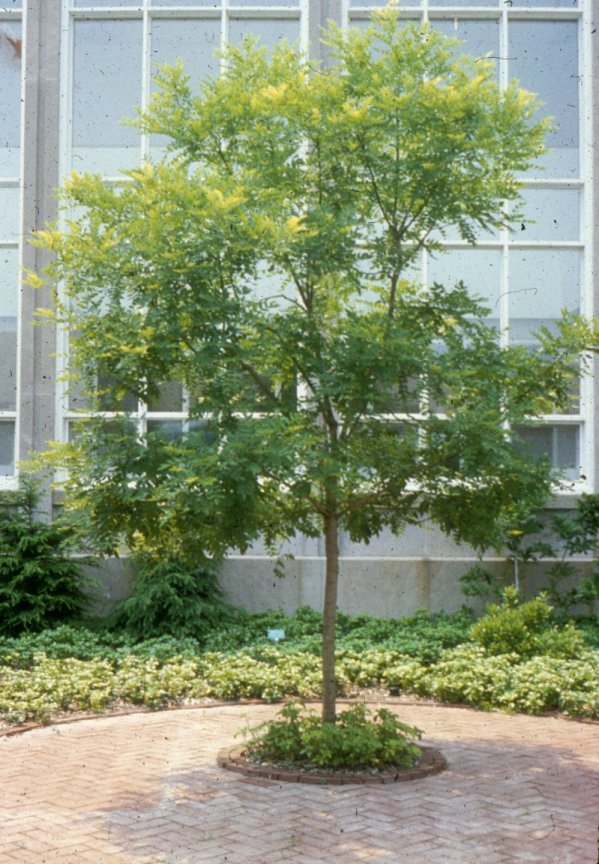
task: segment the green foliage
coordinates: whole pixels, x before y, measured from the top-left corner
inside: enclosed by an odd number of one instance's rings
[[[506,588],[503,594],[503,601],[501,605],[492,604],[487,608],[486,615],[474,624],[469,633],[473,641],[483,646],[489,655],[515,654],[522,658],[530,658],[534,656],[549,656],[565,658],[576,658],[585,649],[584,640],[572,623],[560,628],[554,623],[553,610],[543,594],[526,603],[522,603],[518,592],[512,588]]]
[[[408,679],[414,692],[444,701],[468,704],[487,710],[496,709],[534,714],[557,711],[573,716],[599,717],[599,653],[584,651],[575,659],[564,659],[552,656],[536,657],[526,660],[514,654],[488,656],[480,645],[463,645],[446,653],[440,662],[417,677],[415,670],[408,670]]]
[[[339,613],[337,617],[336,643],[340,650],[353,652],[368,651],[376,644],[379,648],[417,657],[428,663],[438,659],[443,649],[457,645],[466,639],[468,631],[472,624],[472,614],[467,611],[431,614],[423,610],[400,619],[384,619],[363,615],[353,617]],[[204,649],[210,651],[228,651],[270,644],[266,635],[269,629],[284,629],[285,639],[277,648],[282,652],[321,652],[322,614],[304,606],[293,617],[287,617],[279,612],[269,612],[252,615],[244,614],[237,609],[237,620],[221,626],[208,633],[203,641]]]
[[[135,704],[155,709],[199,699],[261,699],[271,702],[287,697],[318,698],[321,693],[319,645],[306,645],[306,640],[319,640],[309,632],[320,625],[320,616],[303,609],[295,619],[278,616],[247,616],[245,648],[232,642],[221,650],[206,652],[196,639],[165,636],[136,643],[127,633],[96,632],[64,625],[39,633],[0,638],[0,717],[6,722],[45,721],[63,711],[100,711],[123,704]],[[352,619],[342,615],[336,675],[339,692],[354,693],[356,688],[399,687],[401,691],[482,708],[536,713],[555,710],[575,716],[599,717],[599,653],[583,644],[574,628],[549,628],[535,634],[537,650],[547,655],[528,657],[529,639],[523,641],[524,655],[513,652],[496,655],[465,637],[472,618],[464,614],[431,618],[425,613],[418,613],[406,621],[387,622],[362,616]],[[268,624],[282,624],[287,632],[297,628],[293,638],[275,646],[262,637]],[[439,630],[433,657],[423,639]],[[363,635],[367,632],[385,636],[366,645]],[[393,648],[396,629],[407,652]],[[453,647],[439,648],[439,643],[450,634]],[[592,622],[586,622],[588,646],[592,644]],[[544,610],[531,616],[537,623],[546,619]],[[352,633],[362,634],[353,644]],[[252,627],[258,620],[258,633]]]
[[[456,43],[430,27],[399,26],[395,10],[373,11],[373,24],[364,31],[329,29],[324,40],[335,61],[321,74],[287,43],[269,52],[250,41],[227,50],[224,72],[194,96],[181,66],[161,70],[149,110],[138,119],[142,133],[172,138],[167,159],[126,172],[127,183],[107,184],[99,177],[73,175],[64,187],[63,204],[81,214],[65,231],[39,231],[36,242],[54,254],[45,276],[61,285],[55,317],[71,335],[72,376],[96,408],[120,410],[127,395],[150,404],[160,395],[160,382],[176,382],[191,394],[191,429],[176,439],[150,432],[140,441],[126,419],[89,421],[74,441],[43,457],[66,470],[67,508],[86,515],[98,543],[109,551],[123,542],[148,553],[198,565],[263,537],[269,549],[296,535],[338,537],[342,529],[355,541],[367,542],[387,527],[396,533],[426,516],[448,534],[482,548],[497,541],[502,515],[523,502],[540,509],[554,480],[547,460],[528,460],[507,429],[569,406],[580,350],[592,342],[592,327],[571,316],[538,335],[538,350],[502,345],[482,321],[487,311],[462,285],[421,287],[408,278],[421,250],[438,251],[444,231],[453,226],[465,241],[518,217],[519,183],[514,173],[526,170],[538,155],[549,123],[535,120],[537,100],[513,83],[501,89],[491,60],[455,56]],[[329,542],[323,645],[324,716],[334,716],[333,674],[338,545]],[[425,403],[442,406],[439,415],[422,409]]]
[[[599,595],[599,567],[593,559],[599,539],[599,495],[582,494],[577,500],[575,510],[564,514],[551,514],[545,524],[537,517],[527,515],[516,521],[512,518],[504,528],[504,544],[509,553],[507,557],[509,564],[502,573],[492,573],[479,564],[473,566],[460,579],[463,593],[467,596],[495,599],[499,598],[504,587],[512,581],[518,589],[517,574],[523,575],[518,568],[519,563],[536,562],[543,558],[553,559],[553,563],[549,566],[544,590],[560,617],[565,618],[576,605],[585,605],[591,610]],[[588,556],[592,566],[592,572],[584,578],[581,574],[579,566],[568,559],[581,555]],[[539,539],[539,535],[544,530],[548,539]],[[528,539],[532,535],[537,535],[536,539]]]
[[[159,560],[140,555],[134,558],[136,575],[132,593],[117,608],[111,617],[110,623],[113,628],[125,630],[137,641],[163,636],[190,637],[200,639],[207,631],[226,620],[230,612],[222,600],[216,572],[203,568],[193,568],[185,561],[173,559]]]
[[[325,38],[338,62],[318,76],[288,44],[274,47],[271,57],[251,43],[228,50],[225,74],[193,95],[181,67],[162,70],[150,110],[138,122],[145,134],[168,133],[172,142],[168,160],[128,172],[128,182],[114,188],[91,176],[72,176],[64,189],[65,205],[83,211],[67,232],[40,231],[36,242],[55,253],[47,275],[62,284],[56,316],[72,333],[72,372],[98,407],[118,407],[126,394],[151,403],[164,380],[181,383],[192,393],[192,430],[182,440],[151,434],[139,441],[123,421],[88,422],[74,442],[50,454],[68,471],[67,507],[88,514],[97,537],[110,549],[123,539],[134,547],[141,531],[144,546],[196,562],[208,553],[219,558],[232,544],[244,548],[259,534],[273,544],[300,531],[310,536],[322,534],[327,513],[356,540],[368,540],[386,525],[397,532],[426,513],[445,531],[480,546],[495,538],[498,517],[521,500],[542,505],[552,480],[546,463],[530,464],[504,430],[567,403],[574,358],[591,336],[576,319],[564,319],[556,334],[542,333],[538,352],[501,348],[479,318],[485,312],[463,286],[433,286],[425,292],[405,278],[420,249],[438,250],[438,233],[454,224],[464,239],[506,222],[504,202],[519,199],[514,172],[524,170],[538,154],[547,123],[535,121],[536,99],[513,85],[500,91],[491,61],[455,56],[455,42],[434,30],[398,26],[395,12],[377,11],[367,32],[331,30]],[[413,415],[424,394],[443,407],[443,417]],[[272,274],[270,295],[251,293],[264,271]],[[401,432],[379,414],[402,414]],[[300,381],[312,395],[300,405],[295,395]]]
[[[382,768],[389,766],[408,767],[420,758],[421,752],[411,741],[421,737],[420,730],[400,722],[390,710],[380,708],[371,718],[364,704],[357,704],[338,714],[336,723],[324,723],[312,712],[307,712],[303,703],[289,703],[277,714],[279,718],[244,731],[250,756],[256,760],[289,765],[333,769],[356,770],[375,767]]]
[[[85,606],[85,600],[82,590],[84,579],[80,566],[72,560],[73,548],[71,530],[59,520],[49,523],[39,521],[36,512],[39,496],[36,484],[25,478],[18,493],[5,493],[0,506],[0,634],[10,635],[39,630],[80,616]]]

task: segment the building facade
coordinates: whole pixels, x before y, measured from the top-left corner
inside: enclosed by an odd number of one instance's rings
[[[298,43],[306,53],[324,61],[318,35],[328,19],[344,26],[365,26],[375,3],[352,0],[280,0],[268,4],[239,0],[0,0],[0,489],[16,486],[19,461],[52,439],[67,440],[85,407],[62,381],[69,351],[65,335],[34,324],[36,306],[49,306],[49,297],[22,284],[23,268],[41,269],[45,255],[26,241],[31,232],[57,216],[55,191],[70,171],[93,171],[113,182],[143,158],[159,158],[165,142],[142,135],[120,121],[149,103],[156,65],[181,58],[195,85],[219,68],[215,52],[226,43],[237,43],[250,32],[268,46],[283,38]],[[428,21],[431,26],[462,40],[461,52],[494,58],[500,85],[514,78],[541,97],[544,113],[555,118],[547,153],[522,181],[526,218],[515,230],[481,236],[475,247],[448,235],[444,255],[421,257],[420,276],[424,282],[452,284],[460,279],[485,298],[505,342],[530,345],[539,326],[550,326],[563,309],[596,315],[598,287],[594,160],[598,66],[597,0],[404,0],[400,20]],[[421,606],[440,608],[458,604],[454,581],[472,555],[433,531],[415,528],[399,538],[385,534],[367,548],[347,543],[342,546],[346,575],[340,594],[340,607],[395,614]],[[580,398],[572,413],[546,417],[542,425],[526,431],[532,451],[547,453],[570,482],[556,504],[568,508],[581,492],[599,491],[599,424],[592,375],[580,380]],[[273,580],[267,557],[258,546],[242,559],[233,555],[222,578],[232,600],[254,606],[321,604],[322,552],[317,541],[297,542],[287,581]],[[159,428],[176,435],[185,427],[185,396],[178,388],[166,388],[157,405],[127,404],[141,431]]]

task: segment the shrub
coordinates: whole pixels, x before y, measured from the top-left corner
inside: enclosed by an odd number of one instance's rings
[[[140,555],[135,558],[136,576],[132,594],[121,602],[110,618],[108,624],[114,628],[121,628],[137,640],[166,636],[202,638],[209,629],[226,620],[229,613],[227,607],[222,601],[216,572],[202,568],[192,569],[182,561],[175,559],[158,560]]]
[[[19,492],[5,495],[0,510],[0,634],[17,635],[23,632],[33,632],[80,616],[86,603],[82,588],[85,582],[80,566],[69,557],[72,552],[73,536],[71,529],[58,519],[49,524],[36,520],[35,510],[39,500],[38,488],[32,480],[24,479]]]
[[[388,709],[380,709],[371,716],[363,704],[357,704],[339,714],[336,723],[324,722],[312,712],[307,711],[302,703],[292,702],[284,706],[275,719],[243,731],[248,740],[247,748],[251,758],[259,761],[320,768],[356,770],[377,767],[395,766],[406,767],[412,765],[421,755],[420,749],[411,742],[421,736],[420,730],[402,723]]]
[[[474,565],[460,578],[462,593],[468,596],[488,599],[499,599],[503,588],[513,580],[515,588],[519,589],[520,564],[524,562],[535,562],[543,558],[554,559],[548,568],[544,591],[560,618],[565,619],[576,605],[586,605],[591,613],[599,594],[599,570],[597,562],[593,560],[599,537],[599,495],[584,494],[577,500],[575,510],[561,514],[557,513],[550,516],[545,524],[537,517],[529,515],[519,521],[516,528],[512,525],[506,527],[504,541],[507,553],[506,564],[500,573],[492,573],[479,564]],[[593,567],[589,575],[583,577],[580,567],[569,559],[580,555],[589,556],[589,561],[593,561]],[[547,528],[550,540],[541,539],[539,535]]]
[[[575,657],[585,650],[585,640],[572,624],[560,628],[554,623],[552,609],[543,594],[526,603],[521,603],[519,594],[511,587],[504,590],[503,601],[500,605],[490,604],[485,615],[470,630],[470,636],[472,640],[485,648],[487,653],[492,655],[515,654],[521,658],[529,658],[534,656]]]

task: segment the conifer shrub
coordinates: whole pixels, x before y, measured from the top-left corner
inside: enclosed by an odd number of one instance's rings
[[[145,640],[162,636],[201,638],[210,630],[225,622],[231,615],[231,611],[222,600],[222,596],[215,571],[204,567],[193,568],[183,561],[173,557],[159,559],[150,556],[138,555],[135,560],[136,577],[131,595],[119,604],[108,622],[112,628],[121,629],[137,640]]]
[[[14,636],[24,632],[35,632],[79,617],[85,609],[86,600],[83,590],[86,580],[79,564],[72,559],[74,540],[72,529],[59,519],[49,523],[40,521],[36,515],[36,507],[39,501],[39,491],[35,481],[24,479],[19,491],[4,495],[0,504],[0,635]]]

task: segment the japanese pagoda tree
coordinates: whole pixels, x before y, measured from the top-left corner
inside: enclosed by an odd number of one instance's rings
[[[39,233],[36,241],[56,254],[45,277],[59,286],[55,317],[71,334],[70,374],[99,410],[131,395],[144,404],[155,400],[163,382],[179,382],[189,395],[189,426],[181,437],[135,433],[127,414],[88,421],[71,444],[54,447],[53,462],[67,468],[66,507],[87,514],[107,549],[121,542],[190,560],[218,559],[262,536],[272,547],[296,534],[324,537],[326,556],[323,644],[323,720],[335,719],[335,633],[340,531],[366,543],[386,526],[398,533],[407,525],[429,520],[457,540],[488,548],[499,520],[524,503],[541,507],[550,491],[553,476],[547,462],[527,459],[510,429],[567,404],[586,328],[573,319],[539,335],[538,350],[500,347],[497,333],[485,326],[475,284],[422,286],[414,273],[423,250],[440,255],[440,240],[451,225],[468,241],[517,217],[518,183],[514,173],[526,170],[541,151],[547,123],[535,121],[536,99],[513,83],[501,92],[490,60],[457,56],[456,42],[426,27],[399,26],[395,12],[382,11],[367,32],[329,30],[324,38],[332,63],[320,69],[285,43],[268,52],[250,42],[226,53],[226,71],[194,95],[181,66],[161,70],[151,107],[137,122],[144,134],[170,136],[165,160],[125,172],[122,184],[109,186],[96,176],[71,176],[63,190],[64,206],[77,209],[77,219]]]

